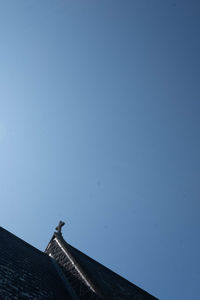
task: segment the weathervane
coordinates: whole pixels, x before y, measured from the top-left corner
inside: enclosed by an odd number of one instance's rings
[[[57,233],[62,235],[62,231],[61,233],[62,228],[65,224],[65,222],[61,221],[59,221],[59,223],[57,227],[55,228],[57,232]]]

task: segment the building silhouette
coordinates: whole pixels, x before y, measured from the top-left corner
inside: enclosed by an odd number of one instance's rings
[[[12,300],[16,299],[23,300],[40,300],[89,299],[109,299],[118,300],[122,299],[145,300],[147,299],[152,300],[156,298],[104,266],[70,245],[64,239],[61,232],[61,228],[64,223],[60,222],[49,243],[44,253],[6,230],[0,227],[0,300]]]

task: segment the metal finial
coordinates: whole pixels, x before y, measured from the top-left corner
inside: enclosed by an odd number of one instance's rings
[[[62,228],[65,224],[65,222],[61,221],[59,221],[59,223],[57,227],[55,228],[57,232],[57,233],[62,234],[61,229],[62,231]]]

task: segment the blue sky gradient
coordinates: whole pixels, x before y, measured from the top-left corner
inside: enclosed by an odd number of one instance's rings
[[[161,299],[197,299],[199,295],[200,269],[199,259],[200,247],[200,201],[200,83],[200,1],[116,0],[27,0],[1,0],[0,5],[0,191],[1,206],[0,215],[1,225],[40,249],[45,249],[59,219],[65,220],[67,224],[63,230],[64,236],[68,242],[146,290]]]

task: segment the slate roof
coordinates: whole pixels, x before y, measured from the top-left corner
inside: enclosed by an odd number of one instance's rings
[[[77,296],[81,299],[113,299],[118,300],[122,299],[143,300],[152,300],[156,298],[117,274],[91,258],[80,251],[73,247],[64,240],[61,233],[54,233],[54,234],[49,244],[46,249],[46,253],[47,253],[51,256],[58,262],[66,276],[76,292]]]
[[[146,292],[104,266],[83,253],[70,245],[63,238],[61,232],[55,232],[44,253],[4,229],[0,226],[0,300],[59,300],[69,299],[78,300],[98,300],[102,299],[109,300],[152,300],[156,298]]]
[[[42,252],[0,227],[0,299],[5,300],[12,300],[16,299],[23,300],[61,300],[72,299],[67,289],[53,263],[51,258],[46,254]]]

